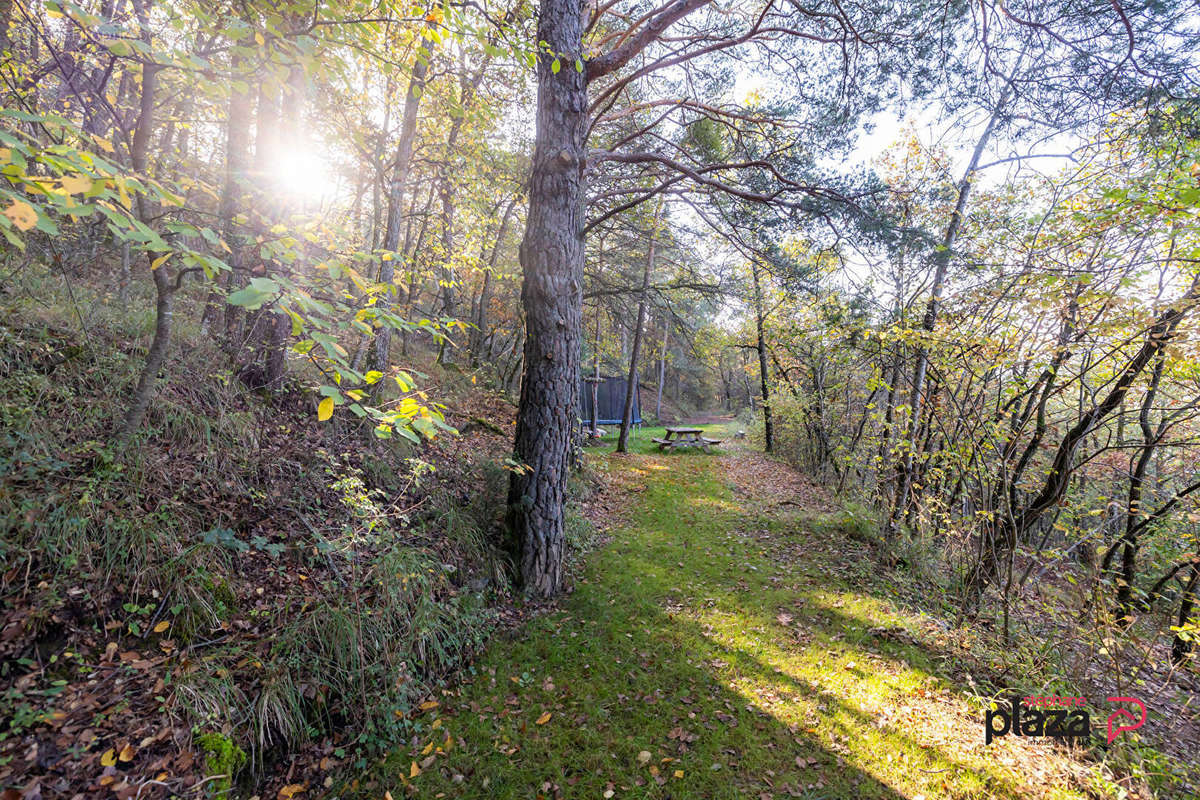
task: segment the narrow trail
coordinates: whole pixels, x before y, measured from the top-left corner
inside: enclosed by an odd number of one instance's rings
[[[1084,797],[1093,792],[1090,768],[1042,741],[1008,736],[984,746],[981,706],[966,689],[939,677],[948,641],[937,620],[901,610],[868,552],[831,523],[823,490],[764,456],[736,448],[725,456],[690,454],[609,456],[600,460],[616,481],[630,488],[630,512],[605,545],[592,554],[560,608],[535,618],[513,635],[495,640],[469,680],[426,709],[411,748],[388,762],[384,788],[421,797],[552,798],[981,798]]]

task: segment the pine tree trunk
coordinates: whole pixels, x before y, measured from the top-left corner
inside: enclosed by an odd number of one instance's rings
[[[585,76],[571,66],[581,56],[582,0],[543,0],[538,18],[538,38],[546,48],[539,53],[536,137],[529,187],[530,204],[520,254],[524,275],[522,291],[526,329],[523,373],[514,446],[515,458],[527,468],[512,475],[508,500],[508,529],[519,581],[527,595],[548,597],[561,590],[565,503],[572,434],[578,407],[579,351],[581,341],[585,146],[588,100]],[[551,63],[562,66],[556,73]]]

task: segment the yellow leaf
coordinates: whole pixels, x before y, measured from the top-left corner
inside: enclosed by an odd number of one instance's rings
[[[333,413],[334,407],[334,401],[332,397],[326,397],[319,402],[317,415],[319,421],[324,421],[330,419]]]
[[[427,711],[437,707],[440,704],[435,700],[431,700],[421,703],[419,707],[421,711]]]
[[[119,754],[119,760],[122,762],[128,762],[132,761],[136,753],[130,744],[126,744]]]
[[[151,263],[151,269],[152,271],[157,269],[169,259],[174,253],[168,253],[155,259]]]
[[[278,800],[290,800],[296,795],[304,792],[306,788],[306,784],[288,784],[280,789],[277,796]]]
[[[102,137],[93,135],[93,138],[97,145],[106,152],[113,153],[114,151],[114,147],[110,141]]]
[[[100,762],[102,766],[114,766],[117,760],[117,756],[114,749],[110,748],[101,755]]]
[[[547,711],[542,714],[536,721],[536,724],[543,725],[547,723],[551,719],[552,713]]]
[[[0,148],[0,162],[8,163],[11,159],[11,148]]]
[[[125,208],[132,208],[132,202],[126,186],[126,181],[122,178],[118,177],[112,180],[118,191],[118,194]]]
[[[88,191],[92,188],[93,182],[91,178],[80,175],[63,177],[60,182],[63,191],[68,195],[75,194],[84,193]]]
[[[157,633],[161,633],[167,630],[170,626],[170,621],[163,620],[153,627],[153,632]]]
[[[255,32],[254,37],[257,44],[261,46],[265,44],[265,40],[261,32]]]
[[[679,779],[683,778],[684,774],[683,770],[675,770],[673,774],[675,778]]]
[[[434,743],[430,742],[421,752],[421,755],[425,756],[431,753],[434,747]]]
[[[412,760],[410,770],[409,777],[412,778],[420,775],[421,771],[416,762]]]
[[[21,200],[14,200],[13,204],[4,211],[4,215],[19,229],[23,231],[31,230],[37,223],[37,213],[31,205]]]

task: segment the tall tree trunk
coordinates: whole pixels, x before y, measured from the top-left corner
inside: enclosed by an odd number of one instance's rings
[[[933,283],[922,321],[923,338],[918,344],[909,401],[909,414],[905,436],[907,443],[899,465],[896,489],[891,511],[885,526],[885,535],[895,535],[908,509],[916,467],[915,451],[917,450],[929,357],[928,339],[935,329],[953,248],[957,239],[977,168],[987,145],[999,121],[1010,94],[1010,87],[1006,86],[984,130],[977,141],[969,163],[959,183],[956,203],[949,219],[941,241],[932,256],[934,267]]]
[[[288,132],[287,139],[281,143],[283,148],[304,150],[308,147],[308,138],[304,124],[304,113],[308,90],[308,80],[304,68],[298,63],[291,66],[288,78],[288,87],[283,96],[281,108],[282,128]],[[269,330],[264,347],[265,355],[263,364],[267,387],[275,390],[281,389],[286,377],[288,342],[290,338],[292,326],[291,318],[277,307],[273,307],[269,323]],[[285,218],[297,211],[296,198],[290,197],[281,209],[281,216]],[[292,270],[286,264],[279,264],[278,269],[286,274]],[[305,244],[298,244],[299,249]]]
[[[8,49],[10,43],[8,32],[11,20],[13,0],[0,0],[0,61],[7,60],[7,56],[3,52]]]
[[[388,190],[388,207],[385,233],[381,249],[394,254],[399,245],[405,192],[410,172],[420,98],[424,91],[432,49],[432,22],[429,30],[423,31],[405,98],[400,134],[391,181]],[[379,313],[387,313],[393,304],[395,257],[382,260],[379,273],[379,281],[385,288],[378,297],[376,307]],[[382,323],[375,337],[373,367],[384,372],[388,370],[391,335],[391,327]],[[384,385],[381,380],[376,386]]]
[[[231,74],[235,77],[231,82],[225,135],[225,171],[218,214],[222,239],[230,249],[227,256],[228,272],[221,276],[220,284],[227,291],[242,268],[241,259],[242,249],[234,222],[246,184],[250,155],[251,98],[248,85],[244,91],[237,89],[237,79],[245,58],[235,53],[231,57]],[[215,324],[221,308],[220,293],[214,289],[208,295],[201,328],[206,332]]]
[[[1165,364],[1161,352],[1155,362],[1149,385],[1143,398],[1139,414],[1139,426],[1143,436],[1142,445],[1131,470],[1126,508],[1125,529],[1122,539],[1122,572],[1117,581],[1117,598],[1122,621],[1130,622],[1133,615],[1133,590],[1136,577],[1136,555],[1138,547],[1138,523],[1143,517],[1142,507],[1147,468],[1154,454],[1162,432],[1152,427],[1150,418]]]
[[[260,70],[257,76],[259,81],[255,111],[253,173],[259,176],[269,174],[278,149],[279,109],[279,86],[273,77]],[[225,308],[226,337],[235,366],[242,359],[243,348],[249,348],[260,334],[266,312],[263,308],[250,314],[240,307],[228,304]],[[276,203],[274,196],[265,186],[257,185],[252,199],[253,213],[249,222],[251,235],[258,237],[264,236],[274,220]],[[233,274],[230,279],[229,289],[241,288],[251,274],[263,274],[267,270],[259,248],[251,247],[242,253],[242,274]],[[252,351],[248,360],[253,363],[255,355]],[[261,377],[253,382],[260,385],[264,382]]]
[[[598,405],[600,374],[600,336],[602,315],[599,302],[597,302],[596,311],[596,321],[593,345],[593,375],[590,388],[591,396],[591,426],[592,436],[596,438],[598,431]]]
[[[1196,634],[1195,630],[1185,632],[1184,630],[1189,624],[1195,608],[1197,585],[1200,580],[1200,561],[1196,561],[1191,564],[1191,572],[1183,591],[1181,599],[1177,625],[1180,630],[1173,637],[1171,653],[1171,663],[1177,667],[1182,665],[1185,659],[1194,647],[1192,639]]]
[[[174,290],[165,263],[156,268],[153,264],[154,255],[149,253],[148,261],[156,293],[156,311],[154,335],[144,365],[121,427],[121,437],[126,438],[140,426],[152,397],[156,380],[165,363],[170,341]],[[150,137],[154,122],[155,98],[159,65],[144,62],[138,120],[131,144],[131,167],[144,180]],[[137,198],[138,216],[144,224],[153,217],[144,194],[138,193]],[[149,41],[149,31],[146,13],[139,3],[137,5],[142,23],[143,39]]]
[[[663,203],[660,199],[653,221],[639,296],[636,326],[634,330],[619,438],[616,451],[622,453],[627,453],[628,432],[632,422],[632,410],[638,387],[637,367],[646,315],[646,308],[650,279],[654,264],[655,251],[660,221],[663,211]]]
[[[589,113],[585,75],[570,66],[582,55],[582,0],[542,0],[538,17],[538,41],[544,43],[538,59],[538,88],[535,147],[529,185],[530,203],[520,257],[524,272],[522,291],[526,329],[523,372],[514,445],[515,458],[526,467],[512,474],[508,499],[508,529],[519,582],[530,596],[551,596],[560,590],[562,577],[563,521],[574,420],[577,416],[582,303],[585,138]],[[556,72],[551,63],[567,65]]]
[[[764,422],[764,448],[767,453],[773,452],[773,425],[768,372],[767,354],[764,331],[765,314],[759,262],[752,260],[751,266],[754,292],[756,331],[756,346],[759,363],[763,418]]]
[[[665,379],[665,360],[667,351],[670,326],[668,317],[664,315],[664,321],[663,342],[659,360],[656,396],[656,408],[655,419],[656,423],[661,424],[662,420],[661,410],[662,406],[663,383]],[[729,394],[727,382],[724,389],[727,401]],[[724,375],[722,372],[722,378],[724,383]]]
[[[518,195],[514,195],[507,205],[499,226],[484,275],[472,333],[470,339],[471,363],[473,367],[478,364],[487,323],[487,317],[491,299],[491,287],[505,235],[518,199]]]

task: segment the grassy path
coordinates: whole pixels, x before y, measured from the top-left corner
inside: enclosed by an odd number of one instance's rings
[[[1085,770],[1044,745],[1010,737],[983,747],[981,713],[960,691],[934,675],[937,653],[912,634],[929,622],[903,613],[890,601],[872,562],[857,545],[811,512],[770,499],[770,489],[747,475],[770,476],[783,469],[751,453],[722,457],[683,454],[608,456],[609,469],[631,471],[641,484],[627,526],[612,532],[612,541],[591,556],[571,595],[553,612],[536,618],[512,638],[493,642],[471,681],[427,711],[414,747],[389,762],[393,796],[497,798],[919,798],[1084,796],[1068,788]]]

